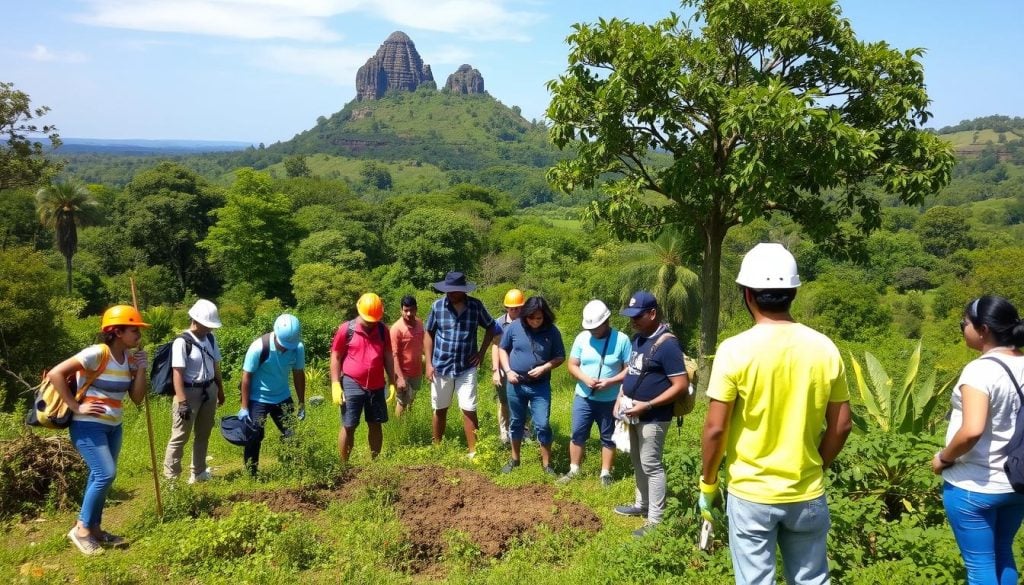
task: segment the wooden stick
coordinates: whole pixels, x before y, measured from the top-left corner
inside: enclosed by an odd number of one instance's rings
[[[157,468],[154,440],[154,434],[148,397],[149,395],[148,389],[144,396],[144,408],[147,426],[150,453],[151,457],[151,467],[153,475],[155,489],[157,514],[161,520],[163,515],[162,506],[161,491]],[[130,282],[133,305],[138,312],[138,304],[134,277],[130,277]]]

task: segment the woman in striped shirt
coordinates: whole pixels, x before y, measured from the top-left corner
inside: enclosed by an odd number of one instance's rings
[[[77,522],[67,536],[83,554],[91,555],[103,552],[102,545],[119,546],[124,544],[124,539],[102,530],[101,522],[106,496],[116,475],[116,465],[122,442],[122,404],[126,394],[137,404],[142,402],[146,389],[147,352],[137,348],[141,339],[141,328],[148,327],[137,310],[128,305],[117,305],[107,310],[101,319],[102,343],[90,346],[54,367],[49,374],[49,379],[74,414],[70,429],[71,440],[89,467],[89,472],[81,511]],[[81,387],[87,378],[96,377],[79,401],[66,381],[73,374]]]

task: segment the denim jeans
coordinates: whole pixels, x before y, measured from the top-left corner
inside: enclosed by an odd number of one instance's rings
[[[729,544],[737,585],[775,585],[776,544],[782,555],[785,577],[788,584],[817,585],[830,583],[826,549],[830,518],[826,496],[802,502],[775,504],[754,503],[729,494],[727,505],[727,514],[729,522]]]
[[[265,435],[265,423],[269,415],[285,439],[293,435],[293,430],[286,425],[286,416],[292,415],[294,411],[294,403],[290,397],[281,403],[272,404],[254,401],[250,402],[250,416],[258,428],[253,440],[244,447],[243,457],[244,465],[251,475],[255,475],[257,471],[262,441]]]
[[[551,393],[550,380],[543,380],[529,383],[514,384],[508,383],[507,390],[510,418],[510,435],[512,440],[520,441],[523,439],[528,410],[533,422],[535,437],[539,444],[547,446],[552,443],[553,436],[549,421]]]
[[[670,423],[653,421],[629,424],[630,446],[630,457],[634,467],[636,487],[635,494],[635,506],[648,510],[647,523],[660,523],[666,501],[666,473],[662,458],[665,439]]]
[[[108,492],[116,476],[116,463],[121,449],[123,432],[121,424],[114,426],[93,422],[72,420],[70,431],[71,440],[90,470],[87,480],[81,511],[78,519],[88,528],[98,528],[101,524],[103,509]]]
[[[572,424],[571,441],[576,446],[583,447],[590,434],[593,423],[597,423],[602,446],[611,449],[616,448],[612,437],[615,422],[613,412],[615,401],[597,401],[574,394],[571,417]]]
[[[967,569],[967,584],[972,585],[1016,585],[1018,581],[1018,572],[1013,555],[1013,540],[1024,518],[1024,494],[1015,493],[991,494],[973,492],[944,482],[943,489],[943,501],[947,516]]]

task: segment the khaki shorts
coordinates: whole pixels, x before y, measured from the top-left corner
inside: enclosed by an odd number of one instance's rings
[[[397,403],[404,407],[410,406],[414,401],[422,383],[422,377],[406,377],[406,390],[402,391],[396,390],[396,397]]]
[[[431,382],[431,401],[433,410],[447,409],[451,406],[453,399],[457,395],[460,410],[475,412],[477,407],[477,368],[474,367],[455,376],[444,376],[435,372],[434,378]]]

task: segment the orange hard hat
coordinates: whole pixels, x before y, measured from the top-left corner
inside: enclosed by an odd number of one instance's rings
[[[514,307],[522,307],[525,303],[525,297],[523,292],[518,289],[511,289],[505,294],[503,303],[505,307],[511,308]]]
[[[384,313],[383,304],[379,296],[374,293],[366,293],[361,296],[357,302],[357,309],[358,313],[365,321],[372,322],[377,322],[382,318]]]
[[[110,328],[116,326],[128,326],[147,327],[150,325],[144,322],[139,311],[132,306],[128,305],[115,305],[106,310],[102,317],[101,326],[101,330],[105,332]]]

